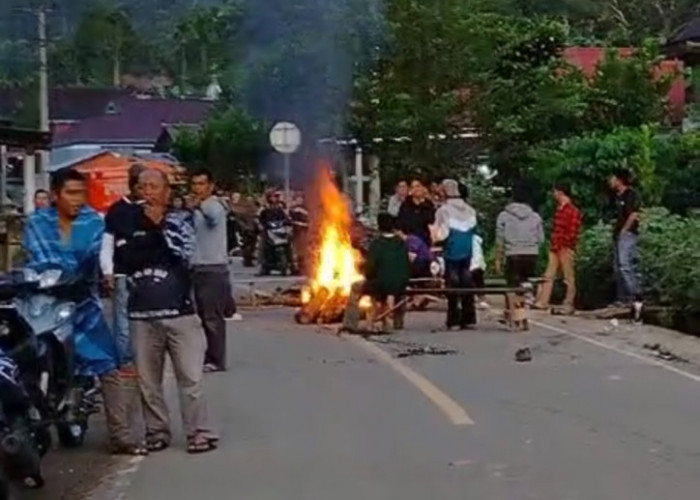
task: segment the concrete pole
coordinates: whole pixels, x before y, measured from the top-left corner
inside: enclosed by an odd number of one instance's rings
[[[42,4],[37,10],[38,28],[39,58],[39,129],[43,132],[49,132],[49,106],[48,73],[47,38],[47,32],[46,9]],[[39,162],[37,170],[37,186],[44,188],[48,188],[49,178],[48,180],[49,156],[48,152],[43,150],[39,152]]]
[[[380,212],[381,200],[381,191],[380,168],[380,160],[378,156],[373,154],[369,156],[368,160],[370,181],[369,203],[370,211],[370,216],[372,221],[376,220],[377,216]]]
[[[24,214],[27,215],[34,211],[34,195],[36,188],[36,163],[35,154],[32,152],[26,152],[24,157],[23,172],[23,179],[24,195],[23,202]]]
[[[355,212],[358,214],[362,213],[364,206],[363,171],[363,149],[358,145],[355,150]]]
[[[285,203],[287,208],[291,208],[291,179],[290,154],[283,154],[284,160],[284,181],[285,199]]]
[[[8,151],[6,145],[0,145],[0,212],[4,213],[6,205],[7,195],[7,179],[8,157]]]

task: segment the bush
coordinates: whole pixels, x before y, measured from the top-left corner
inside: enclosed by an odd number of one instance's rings
[[[644,211],[642,218],[639,252],[639,263],[645,297],[650,303],[667,306],[683,314],[697,314],[700,309],[700,219],[670,214],[667,209],[654,208]],[[579,308],[595,308],[607,305],[614,297],[615,285],[613,273],[613,249],[611,228],[601,223],[584,230],[578,252],[577,271]]]
[[[700,249],[700,219],[669,214],[668,210],[662,208],[645,211],[640,242],[640,264],[646,296],[655,303],[666,305],[681,311],[700,312]]]
[[[612,230],[611,226],[599,223],[584,231],[577,251],[577,304],[580,309],[594,309],[604,307],[615,299],[615,282],[613,272],[613,249]]]

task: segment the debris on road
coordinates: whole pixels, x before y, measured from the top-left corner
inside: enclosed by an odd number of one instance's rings
[[[521,363],[531,362],[533,358],[531,349],[529,347],[525,347],[517,350],[515,356],[516,362]]]
[[[680,363],[690,363],[690,361],[677,355],[671,351],[665,348],[661,344],[655,343],[657,344],[643,344],[644,349],[648,350],[653,352],[653,356],[664,361]]]
[[[397,358],[404,358],[417,356],[434,355],[449,355],[458,354],[458,350],[447,348],[442,348],[430,346],[423,346],[421,347],[411,347],[406,349],[402,351],[397,354]]]
[[[454,355],[459,354],[458,350],[450,348],[399,340],[391,338],[373,338],[371,341],[375,343],[387,345],[395,347],[394,351],[397,358],[404,358],[420,356],[433,356]]]

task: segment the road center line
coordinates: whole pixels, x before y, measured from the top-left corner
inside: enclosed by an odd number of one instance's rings
[[[369,353],[390,367],[395,371],[406,379],[446,415],[448,419],[452,424],[457,426],[474,425],[475,423],[468,414],[466,410],[426,378],[403,363],[393,357],[388,353],[373,343],[357,336],[351,335],[344,337],[356,345]]]
[[[652,359],[637,353],[623,349],[589,337],[585,335],[572,332],[568,330],[536,321],[530,320],[530,323],[542,328],[558,333],[564,334],[595,346],[627,356],[643,362],[650,365],[658,367],[696,382],[700,382],[700,376],[678,368],[666,363]]]

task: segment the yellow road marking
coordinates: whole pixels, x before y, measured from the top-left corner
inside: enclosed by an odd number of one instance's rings
[[[475,423],[470,417],[464,408],[456,402],[426,378],[403,363],[393,357],[388,353],[373,343],[366,340],[360,337],[352,335],[346,337],[356,345],[386,364],[406,379],[436,406],[441,410],[452,424],[457,426],[474,425]]]

